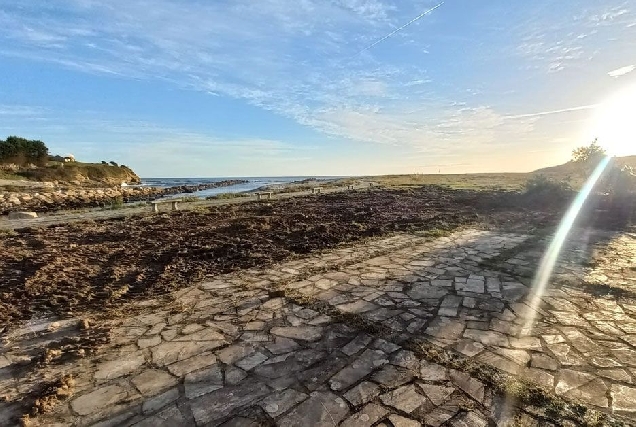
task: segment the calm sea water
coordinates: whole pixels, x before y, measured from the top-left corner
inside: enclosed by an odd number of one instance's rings
[[[190,194],[195,196],[204,197],[224,193],[236,193],[252,191],[265,186],[276,188],[276,186],[282,186],[291,182],[312,178],[322,181],[331,181],[342,177],[331,177],[300,176],[296,177],[238,177],[226,178],[222,177],[216,178],[142,178],[142,186],[165,187],[169,187],[185,185],[193,185],[204,184],[232,179],[243,180],[247,180],[247,183],[232,186],[210,189],[197,192]]]

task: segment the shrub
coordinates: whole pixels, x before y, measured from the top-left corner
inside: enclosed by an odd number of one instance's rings
[[[568,181],[557,181],[550,178],[544,175],[539,174],[531,177],[524,185],[524,192],[528,193],[545,192],[562,192],[566,191],[568,192],[573,191]]]
[[[185,203],[190,202],[196,202],[201,200],[199,197],[195,196],[185,196],[181,198],[181,201]]]
[[[602,180],[602,185],[605,191],[612,194],[616,194],[620,195],[629,194],[636,191],[636,174],[630,166],[620,166],[613,164],[611,164],[605,176]]]
[[[524,194],[529,197],[535,199],[540,199],[547,202],[558,201],[567,201],[574,192],[568,181],[556,181],[544,175],[534,175],[523,186]]]
[[[111,209],[122,209],[124,206],[124,201],[123,196],[119,195],[111,199]]]

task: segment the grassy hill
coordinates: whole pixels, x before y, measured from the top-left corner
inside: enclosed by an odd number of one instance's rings
[[[129,168],[125,166],[117,166],[106,164],[74,162],[70,163],[54,162],[49,162],[45,165],[32,167],[21,167],[17,170],[5,171],[0,171],[0,178],[6,179],[25,180],[44,182],[54,182],[78,185],[104,185],[108,186],[115,185],[119,185],[124,182],[129,183],[141,183],[140,178]]]
[[[551,167],[544,168],[537,170],[532,173],[539,173],[548,175],[555,174],[560,174],[564,176],[568,174],[572,174],[576,173],[580,169],[578,164],[572,161],[571,161],[564,164]],[[626,165],[636,169],[636,155],[634,156],[618,157],[614,158],[615,163],[620,166]]]
[[[31,140],[17,136],[9,136],[4,140],[0,140],[0,179],[7,180],[24,180],[46,182],[55,182],[76,185],[119,185],[123,183],[140,183],[140,178],[129,168],[123,165],[119,166],[116,162],[88,163],[76,162],[72,154],[65,157],[50,155],[49,150],[45,143],[39,140]]]
[[[577,188],[583,184],[588,177],[582,171],[579,164],[573,161],[570,161],[564,164],[540,169],[538,169],[531,174],[536,175],[540,174],[556,180],[569,180],[574,188]],[[626,156],[624,157],[617,157],[612,160],[620,167],[626,165],[636,169],[636,156]]]

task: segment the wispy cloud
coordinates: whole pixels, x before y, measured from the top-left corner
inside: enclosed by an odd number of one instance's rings
[[[599,47],[608,45],[613,40],[620,39],[629,40],[634,37],[636,33],[630,29],[636,20],[636,10],[626,2],[619,0],[590,5],[574,16],[562,13],[547,13],[540,17],[536,14],[529,18],[515,29],[521,36],[521,40],[517,47],[517,54],[534,62],[537,68],[541,68],[550,73],[578,68],[598,57],[602,51]],[[554,4],[548,1],[549,7],[542,3],[537,4],[537,8],[546,7],[550,9],[554,9]],[[620,51],[620,43],[613,42],[614,48]]]
[[[534,66],[551,73],[552,79],[592,58],[599,47],[599,37],[636,33],[636,29],[624,30],[635,17],[631,8],[596,5],[572,20],[572,14],[552,13],[553,2],[543,1],[536,17],[510,15],[511,23],[494,25],[480,21],[487,12],[464,24],[471,26],[461,35],[448,25],[458,18],[432,0],[412,2],[391,2],[387,0],[273,0],[218,2],[177,2],[170,0],[72,0],[50,3],[0,0],[0,56],[52,63],[57,66],[89,73],[164,82],[214,95],[239,99],[331,136],[438,153],[476,151],[529,137],[543,117],[593,107],[587,106],[556,110],[547,102],[536,107],[540,112],[511,115],[508,102],[514,95],[493,97],[509,88],[500,83],[518,76],[501,76],[498,69]],[[219,144],[230,143],[243,147],[239,139],[218,139],[189,135],[190,140],[219,149]],[[130,131],[133,139],[143,141],[155,131],[146,125],[142,136],[124,126],[119,132],[112,126],[104,133],[121,137]],[[384,57],[373,47],[393,36],[391,54]],[[175,143],[169,132],[159,132],[153,138]],[[279,153],[288,148],[265,144],[266,150]],[[524,91],[524,81],[520,76],[513,90]],[[487,37],[472,44],[474,35],[481,36],[485,30]],[[514,49],[516,56],[502,55]]]
[[[632,72],[636,69],[636,65],[628,65],[609,72],[608,74],[610,77],[617,78],[623,76]]]

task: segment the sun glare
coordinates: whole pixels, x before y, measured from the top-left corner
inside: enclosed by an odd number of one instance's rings
[[[636,84],[623,89],[609,98],[599,106],[590,132],[592,138],[598,138],[599,145],[606,149],[609,155],[617,156],[630,155],[636,154]]]

